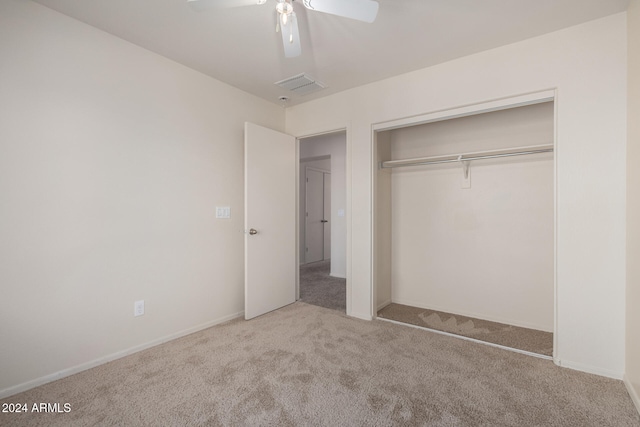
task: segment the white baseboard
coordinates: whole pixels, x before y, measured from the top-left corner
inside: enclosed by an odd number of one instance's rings
[[[596,367],[589,365],[583,364],[578,362],[568,361],[564,359],[554,359],[554,361],[558,366],[588,373],[610,378],[619,380],[623,380],[624,372],[613,371]]]
[[[244,311],[242,311],[190,328],[162,337],[140,345],[136,346],[75,366],[47,375],[1,390],[0,391],[0,399],[2,399],[44,384],[78,373],[106,363],[138,352],[164,343],[208,328],[227,321],[244,316]]]
[[[636,409],[640,414],[640,396],[639,394],[640,390],[636,390],[633,385],[629,380],[627,376],[625,375],[623,379],[623,381],[632,400],[636,408]]]
[[[358,313],[351,312],[350,314],[349,312],[349,316],[364,320],[370,321],[372,320],[372,316],[371,315]]]
[[[381,310],[383,308],[392,303],[392,301],[391,300],[387,300],[377,306],[377,311]]]

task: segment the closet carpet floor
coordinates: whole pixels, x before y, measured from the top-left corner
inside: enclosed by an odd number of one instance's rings
[[[458,335],[504,346],[546,356],[552,356],[553,346],[553,334],[551,333],[468,317],[404,305],[392,303],[377,312],[378,317],[427,328]]]

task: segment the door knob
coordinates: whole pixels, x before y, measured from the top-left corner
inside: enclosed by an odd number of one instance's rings
[[[258,231],[252,228],[249,230],[249,234],[252,235],[254,235],[258,233]]]
[[[321,220],[321,223],[326,223],[329,221],[327,220],[323,220],[325,219]]]

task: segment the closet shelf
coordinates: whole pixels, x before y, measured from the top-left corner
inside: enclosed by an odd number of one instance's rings
[[[380,168],[389,168],[411,166],[427,165],[458,162],[468,162],[474,160],[478,160],[517,156],[554,152],[553,144],[541,145],[521,147],[506,149],[475,152],[453,155],[436,156],[396,160],[392,160],[380,162]]]

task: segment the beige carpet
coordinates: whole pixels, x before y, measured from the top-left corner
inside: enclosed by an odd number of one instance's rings
[[[237,426],[490,426],[640,426],[640,419],[622,382],[557,367],[552,362],[417,329],[380,321],[369,322],[347,317],[335,311],[298,302],[282,309],[249,321],[237,320],[196,333],[9,398],[2,402],[55,402],[71,404],[71,413],[29,414],[0,414],[0,424],[4,426],[182,426],[186,425]]]
[[[377,314],[379,317],[459,335],[483,341],[547,356],[553,356],[553,334],[551,333],[468,317],[410,306],[393,303],[381,309]]]
[[[313,263],[300,265],[300,300],[309,304],[315,305],[340,311],[346,314],[346,279],[334,277],[330,276],[330,261],[321,261]]]

